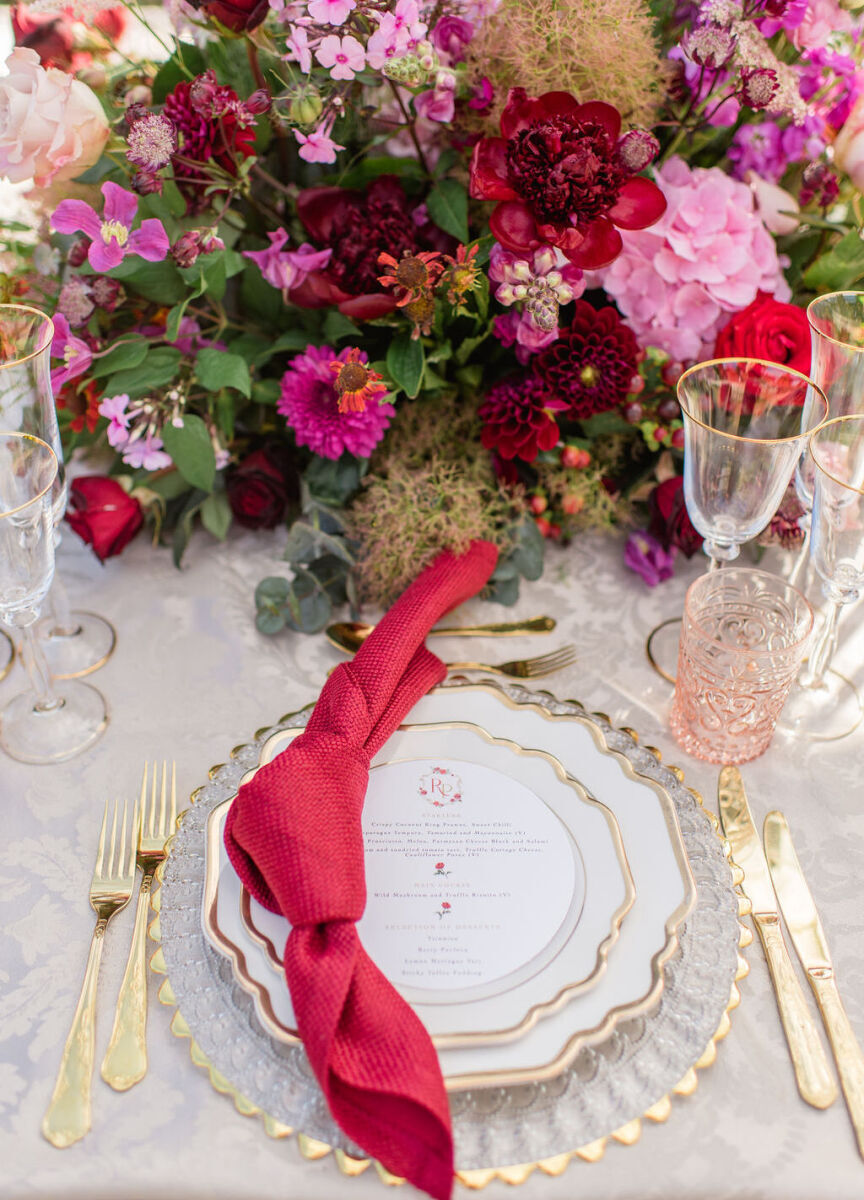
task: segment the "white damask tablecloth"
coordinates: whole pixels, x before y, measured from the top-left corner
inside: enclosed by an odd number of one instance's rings
[[[92,680],[109,699],[112,723],[104,739],[87,755],[56,767],[28,767],[0,760],[0,1197],[131,1199],[162,1193],[178,1200],[307,1200],[382,1200],[383,1186],[372,1172],[354,1180],[340,1176],[331,1158],[306,1162],[293,1140],[271,1141],[257,1120],[242,1118],[189,1061],[188,1043],[174,1038],[151,985],[149,1030],[150,1072],[140,1085],[122,1096],[94,1079],[94,1128],[84,1142],[60,1152],[42,1140],[39,1131],[83,972],[93,917],[86,900],[98,823],[106,797],[135,793],[144,758],[176,758],[179,789],[184,796],[206,780],[208,769],[261,727],[312,699],[337,655],[320,636],[261,637],[254,628],[252,593],[258,578],[284,570],[277,557],[281,535],[244,535],[218,546],[202,534],[193,541],[181,572],[141,538],[103,568],[69,535],[58,559],[73,601],[108,615],[120,632],[116,655]],[[575,1162],[560,1179],[535,1175],[519,1189],[524,1200],[580,1196],[597,1200],[781,1200],[859,1200],[864,1194],[864,1171],[841,1099],[823,1114],[799,1101],[761,952],[755,945],[730,1034],[693,1096],[676,1102],[666,1125],[647,1125],[636,1146],[611,1145],[600,1163]],[[577,666],[541,683],[633,727],[715,805],[716,769],[686,757],[665,729],[670,689],[653,674],[644,658],[644,635],[657,621],[680,610],[687,581],[704,567],[700,560],[681,566],[675,579],[652,592],[622,566],[620,543],[586,536],[565,551],[552,551],[543,580],[523,588],[517,616],[552,613],[560,624],[551,638],[472,643],[492,655],[528,654],[571,640],[580,648]],[[757,821],[773,806],[785,810],[822,914],[852,1023],[864,1043],[864,795],[861,780],[864,727],[844,742],[815,746],[781,740],[744,772]],[[97,1060],[105,1050],[131,928],[131,905],[110,927],[100,985]],[[848,614],[839,663],[864,686],[864,624],[861,611]],[[458,614],[461,620],[507,619],[508,610],[474,601]],[[0,686],[0,704],[23,684],[18,667]],[[440,638],[435,649],[456,658],[458,644]],[[507,1185],[495,1183],[487,1194],[501,1197]]]

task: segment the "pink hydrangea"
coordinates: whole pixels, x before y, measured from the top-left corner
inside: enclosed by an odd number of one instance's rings
[[[335,361],[345,362],[350,351],[346,349],[338,354],[328,346],[309,346],[305,352],[292,359],[282,379],[281,396],[276,406],[292,429],[297,443],[326,458],[336,460],[345,452],[360,457],[368,457],[383,437],[393,416],[393,405],[378,402],[377,396],[367,399],[364,410],[340,413],[334,373],[330,365]],[[361,351],[358,361],[367,362],[367,356]]]
[[[679,158],[671,158],[655,175],[668,203],[665,214],[651,228],[641,231],[622,231],[623,251],[609,267],[589,274],[589,286],[602,286],[616,303],[642,345],[664,349],[677,361],[685,362],[710,357],[716,336],[731,314],[748,306],[761,291],[784,302],[791,297],[774,241],[757,212],[752,191],[747,185],[732,179],[719,168],[691,168]]]

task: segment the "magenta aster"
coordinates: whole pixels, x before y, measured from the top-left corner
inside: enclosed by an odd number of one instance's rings
[[[358,457],[368,457],[384,435],[393,415],[393,405],[379,403],[376,395],[369,396],[362,411],[339,412],[340,399],[336,386],[336,378],[331,364],[348,361],[353,350],[347,349],[338,354],[327,346],[318,347],[310,346],[304,353],[294,358],[283,376],[281,395],[276,407],[292,429],[297,443],[328,459],[338,459],[345,452]],[[366,354],[355,350],[356,362],[367,362]]]
[[[589,270],[611,263],[621,251],[622,239],[618,229],[644,229],[662,217],[667,202],[655,183],[634,173],[633,162],[645,164],[646,141],[634,157],[633,138],[621,139],[621,117],[616,108],[600,101],[581,104],[567,92],[550,92],[533,99],[520,87],[511,90],[501,120],[501,137],[480,139],[472,157],[470,185],[473,198],[499,201],[490,219],[490,229],[505,248],[524,257],[544,244],[556,246],[576,265]]]
[[[553,449],[559,440],[559,432],[554,413],[566,409],[566,404],[554,398],[545,383],[535,375],[511,376],[491,388],[479,410],[479,416],[483,424],[481,439],[486,449],[495,450],[507,461],[516,457],[528,462],[534,461],[539,452]]]
[[[613,408],[625,398],[637,367],[638,344],[634,334],[623,322],[614,308],[606,307],[597,311],[585,300],[576,300],[570,328],[560,330],[558,339],[539,354],[535,362],[535,369],[545,388],[561,400],[574,418],[584,419]]]

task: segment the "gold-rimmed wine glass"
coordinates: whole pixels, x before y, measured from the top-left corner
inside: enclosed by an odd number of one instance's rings
[[[54,538],[52,498],[60,464],[52,448],[38,437],[14,431],[0,433],[0,620],[20,633],[22,659],[30,678],[30,688],[11,699],[0,711],[0,748],[19,761],[41,764],[63,761],[92,745],[107,728],[108,718],[104,699],[96,689],[79,680],[67,680],[57,686],[52,680],[40,641],[33,632],[54,575]]]
[[[759,535],[778,508],[809,436],[827,419],[828,403],[823,391],[807,376],[784,365],[756,359],[724,358],[696,364],[681,375],[677,389],[684,427],[684,495],[690,520],[701,536],[712,569],[737,557],[742,544]],[[681,622],[673,617],[655,628],[647,639],[648,658],[659,674],[673,683]]]
[[[0,304],[0,428],[33,434],[50,445],[58,460],[58,470],[52,493],[52,507],[56,545],[60,544],[67,499],[67,483],[51,379],[50,359],[54,328],[50,319],[38,309],[26,305]],[[52,613],[40,625],[40,634],[46,642],[45,651],[52,674],[57,678],[71,678],[86,675],[102,666],[114,650],[116,635],[113,626],[99,615],[86,611],[71,611],[65,589],[56,578],[50,598]]]
[[[827,422],[809,439],[813,503],[809,553],[827,603],[824,620],[784,711],[781,727],[801,738],[820,741],[834,740],[847,736],[860,724],[864,711],[864,700],[853,683],[831,667],[838,640],[838,623],[843,609],[864,595],[864,413],[835,418]]]

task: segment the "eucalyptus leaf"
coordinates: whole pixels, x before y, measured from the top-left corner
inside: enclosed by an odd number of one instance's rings
[[[338,508],[342,507],[357,489],[368,467],[368,460],[356,458],[344,453],[338,460],[330,460],[315,455],[303,474],[303,481],[312,499],[321,501],[323,504]]]
[[[527,580],[532,581],[539,579],[543,571],[544,540],[535,523],[530,517],[526,516],[515,531],[517,539],[516,545],[507,558]]]

